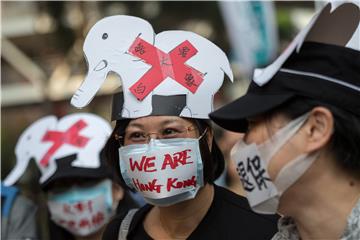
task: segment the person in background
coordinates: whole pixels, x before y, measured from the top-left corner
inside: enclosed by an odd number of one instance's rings
[[[49,238],[53,240],[59,239],[82,240],[80,239],[94,240],[101,239],[102,233],[106,225],[116,212],[121,213],[127,212],[130,208],[139,207],[123,187],[114,182],[113,172],[106,164],[106,160],[101,151],[110,133],[111,128],[107,121],[93,114],[83,113],[74,113],[58,119],[54,116],[47,116],[38,120],[24,130],[17,143],[16,150],[17,164],[4,181],[8,186],[14,184],[23,174],[30,159],[34,159],[41,173],[39,183],[46,196],[46,203],[48,208],[49,232]]]
[[[360,239],[360,152],[359,148],[360,136],[360,10],[358,5],[348,2],[332,2],[325,6],[279,58],[267,68],[257,71],[247,93],[242,97],[210,114],[210,118],[219,125],[229,130],[246,133],[243,139],[234,146],[232,157],[237,161],[236,166],[251,205],[254,211],[272,213],[277,211],[284,216],[279,220],[279,231],[272,239],[277,240],[316,239],[332,239],[353,240]]]
[[[233,159],[231,159],[231,150],[234,145],[237,141],[243,137],[243,133],[237,133],[225,130],[224,130],[221,136],[218,141],[219,143],[219,147],[221,150],[224,156],[225,162],[225,173],[224,171],[225,177],[225,186],[230,190],[240,195],[245,196],[245,192],[244,191],[240,181],[239,180],[239,175],[237,174],[235,165]]]
[[[115,214],[121,214],[126,213],[129,209],[139,207],[136,203],[122,186],[115,182],[113,177],[106,164],[104,159],[101,160],[102,166],[96,169],[96,174],[94,169],[80,168],[75,169],[68,166],[69,164],[76,159],[76,154],[57,160],[59,164],[63,163],[63,168],[59,166],[59,176],[54,176],[53,179],[42,186],[47,198],[47,202],[49,213],[49,225],[50,239],[96,240],[101,239],[105,226]]]
[[[1,239],[6,240],[16,239],[21,240],[34,240],[39,239],[38,234],[38,230],[36,224],[37,206],[29,199],[22,195],[18,188],[14,186],[5,186],[2,182],[1,185]]]

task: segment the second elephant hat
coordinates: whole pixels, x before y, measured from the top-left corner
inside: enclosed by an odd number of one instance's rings
[[[352,2],[330,2],[318,13],[314,17],[305,29],[301,31],[286,50],[267,68],[255,70],[253,79],[246,94],[242,97],[210,114],[210,118],[216,123],[226,129],[239,132],[247,131],[247,118],[256,116],[267,112],[277,107],[296,96],[310,98],[339,107],[360,117],[360,7]]]
[[[213,109],[213,97],[222,85],[225,73],[232,82],[233,76],[228,59],[223,51],[213,43],[200,35],[186,31],[166,31],[156,34],[150,24],[143,19],[131,16],[120,15],[107,17],[97,22],[90,30],[86,37],[83,48],[88,64],[88,72],[86,78],[72,98],[71,104],[79,108],[86,106],[92,99],[105,80],[109,72],[114,72],[121,77],[122,99],[123,104],[116,104],[117,120],[125,118],[131,119],[151,115],[171,115],[201,119],[208,119],[208,115]]]
[[[5,186],[10,186],[16,183],[26,170],[30,160],[33,159],[41,172],[40,185],[44,189],[51,183],[56,180],[66,178],[102,178],[111,177],[111,173],[100,153],[108,138],[111,132],[111,126],[107,121],[96,115],[87,113],[74,113],[66,116],[58,120],[54,115],[46,116],[36,121],[24,130],[18,140],[15,148],[16,164],[10,173],[3,182]]]

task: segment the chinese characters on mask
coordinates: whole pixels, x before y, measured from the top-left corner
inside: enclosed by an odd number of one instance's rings
[[[263,175],[265,175],[265,170],[261,164],[261,160],[259,156],[257,156],[257,155],[252,158],[248,157],[247,156],[246,163],[245,163],[241,161],[237,164],[237,168],[236,169],[239,175],[243,185],[244,189],[249,192],[254,191],[255,187],[259,189],[257,190],[261,190],[264,188],[268,188],[268,186],[266,182],[271,180],[267,177]]]
[[[61,219],[58,221],[59,225],[66,226],[71,229],[80,229],[96,227],[104,223],[105,218],[104,214],[100,211],[95,211],[93,208],[93,203],[92,199],[87,201],[74,203],[75,204],[68,204],[64,203],[62,207],[63,214],[66,215],[79,215],[77,216],[84,215],[76,220],[73,220],[76,218]]]

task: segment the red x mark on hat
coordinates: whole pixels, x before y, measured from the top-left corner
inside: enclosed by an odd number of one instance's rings
[[[185,62],[197,53],[197,49],[187,40],[180,44],[168,53],[166,53],[140,38],[138,36],[128,50],[131,54],[140,58],[153,67],[147,72],[134,84],[130,87],[130,91],[136,96],[138,100],[142,100],[164,80],[168,77],[170,77],[182,85],[194,94],[203,80],[203,74],[199,71],[185,64]]]
[[[78,135],[80,131],[87,126],[86,122],[82,120],[78,120],[77,122],[72,125],[69,129],[64,132],[56,131],[47,131],[43,137],[41,141],[44,142],[53,142],[53,144],[50,149],[49,149],[41,160],[39,165],[46,166],[47,166],[50,158],[63,144],[67,144],[80,148],[84,148],[89,140],[89,138],[82,136]]]

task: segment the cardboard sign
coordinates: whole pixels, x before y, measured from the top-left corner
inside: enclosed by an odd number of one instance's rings
[[[126,171],[128,178],[124,180],[130,185],[134,187],[137,191],[142,192],[145,197],[156,199],[168,197],[182,193],[190,189],[194,189],[198,186],[202,186],[203,182],[202,177],[198,175],[199,169],[197,159],[198,159],[196,146],[187,146],[182,146],[174,147],[170,149],[160,149],[149,151],[145,154],[141,153],[121,154],[122,149],[120,147],[120,166]]]

